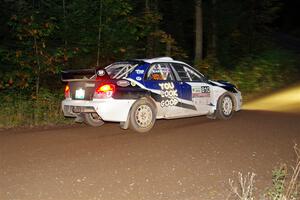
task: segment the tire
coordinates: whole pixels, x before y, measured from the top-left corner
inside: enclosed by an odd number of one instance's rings
[[[103,121],[97,113],[85,113],[84,115],[83,113],[83,118],[85,123],[91,126],[95,127],[99,127],[103,125],[104,123]]]
[[[234,112],[234,102],[231,96],[227,93],[223,94],[218,100],[216,114],[216,116],[218,119],[227,120],[231,118]]]
[[[155,123],[156,118],[156,114],[155,107],[149,100],[145,99],[139,99],[141,100],[137,100],[132,107],[130,112],[129,125],[130,128],[135,131],[138,132],[142,133],[147,132],[151,130]]]

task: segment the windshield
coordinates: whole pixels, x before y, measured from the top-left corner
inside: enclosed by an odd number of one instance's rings
[[[125,62],[121,62],[123,63],[114,63],[110,65],[105,68],[107,72],[111,79],[115,79],[126,78],[134,69],[138,64]]]

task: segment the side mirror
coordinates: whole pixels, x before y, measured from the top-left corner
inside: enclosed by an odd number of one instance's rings
[[[204,76],[204,80],[205,82],[209,82],[210,79],[208,75],[206,76]]]

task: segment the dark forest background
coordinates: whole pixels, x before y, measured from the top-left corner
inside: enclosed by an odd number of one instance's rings
[[[186,62],[198,69],[203,73],[213,79],[224,79],[232,82],[240,88],[246,98],[282,87],[299,79],[300,26],[298,10],[300,3],[296,0],[228,0],[224,1],[218,0],[163,0],[36,0],[1,0],[0,7],[1,12],[0,25],[0,95],[2,108],[0,115],[0,126],[6,127],[24,125],[53,124],[62,122],[62,116],[60,112],[60,102],[63,97],[63,84],[60,80],[60,72],[64,69],[92,68],[98,66],[102,67],[115,61],[137,58],[146,58],[164,56],[169,56]]]

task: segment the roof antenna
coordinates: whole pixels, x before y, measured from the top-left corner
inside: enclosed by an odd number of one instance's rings
[[[102,0],[99,0],[99,24],[98,29],[99,27],[98,32],[98,43],[97,47],[98,45],[97,54],[97,67],[99,67],[100,59],[100,52],[101,40],[102,24]]]

